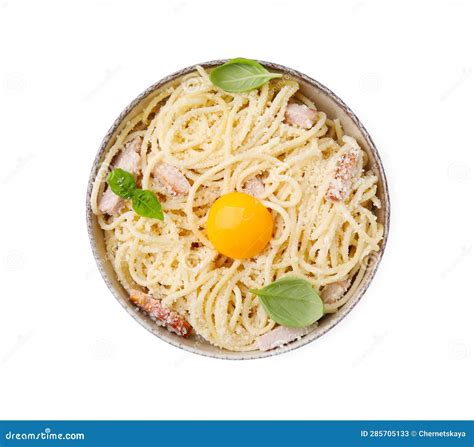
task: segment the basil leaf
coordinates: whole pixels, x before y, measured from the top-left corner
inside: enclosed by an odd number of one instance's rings
[[[252,65],[260,68],[266,70],[260,63],[254,60],[245,58],[233,58],[224,63],[223,65],[228,65],[236,63],[240,63]]]
[[[132,198],[132,206],[135,212],[140,215],[144,217],[156,218],[157,219],[164,220],[164,216],[161,205],[158,200],[156,196],[152,191],[148,190],[136,190]]]
[[[237,58],[229,61],[213,70],[210,75],[210,79],[213,84],[225,91],[235,93],[244,92],[259,88],[271,79],[282,77],[281,73],[271,73],[257,61],[243,58]]]
[[[112,191],[117,195],[122,198],[126,199],[130,199],[136,191],[136,187],[135,180],[132,174],[119,168],[115,168],[109,175],[107,181]]]
[[[250,292],[258,296],[266,312],[277,323],[289,327],[305,327],[310,325],[321,318],[324,313],[324,309],[322,301],[318,294],[314,290],[311,284],[306,280],[299,278],[288,276],[282,278],[259,290],[251,289]]]

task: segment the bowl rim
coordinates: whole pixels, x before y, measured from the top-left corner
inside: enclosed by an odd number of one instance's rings
[[[350,303],[345,304],[323,330],[316,329],[299,339],[268,351],[250,351],[244,352],[221,350],[215,353],[207,352],[196,347],[187,345],[178,341],[171,337],[166,337],[161,333],[154,329],[152,320],[147,319],[147,323],[141,319],[131,306],[124,303],[116,290],[102,264],[102,259],[98,251],[92,223],[95,216],[92,212],[90,205],[90,199],[93,185],[100,162],[112,137],[129,113],[143,100],[162,86],[194,71],[197,65],[207,69],[223,64],[230,59],[218,59],[202,63],[197,63],[167,75],[147,88],[128,104],[115,120],[103,138],[93,162],[89,177],[86,198],[86,220],[89,240],[96,264],[104,281],[114,297],[129,314],[142,326],[161,340],[184,351],[212,358],[230,360],[246,360],[266,358],[286,353],[304,346],[318,339],[332,329],[346,317],[359,302],[371,283],[383,257],[389,236],[391,207],[389,190],[386,176],[379,153],[370,135],[360,120],[344,101],[331,90],[316,80],[299,71],[280,64],[259,60],[257,61],[267,68],[278,71],[295,79],[304,81],[312,87],[320,91],[340,107],[362,134],[369,148],[379,174],[379,182],[384,193],[384,201],[382,209],[384,220],[384,232],[376,259],[367,271],[360,288],[355,293]]]

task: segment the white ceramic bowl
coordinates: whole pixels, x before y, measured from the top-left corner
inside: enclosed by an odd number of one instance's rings
[[[92,249],[99,269],[104,280],[112,293],[128,313],[143,326],[158,337],[172,345],[190,352],[216,358],[227,359],[257,359],[284,353],[302,346],[319,338],[337,324],[349,313],[362,297],[371,282],[379,264],[385,248],[389,231],[390,203],[386,178],[378,152],[371,138],[359,120],[344,102],[331,91],[317,81],[295,70],[277,64],[259,61],[272,72],[280,72],[298,81],[302,92],[316,104],[317,108],[323,111],[331,118],[339,118],[346,133],[356,138],[358,142],[368,155],[368,165],[379,177],[378,192],[382,207],[378,212],[378,219],[385,227],[383,239],[380,244],[380,250],[377,255],[371,258],[362,280],[356,290],[352,290],[349,300],[337,313],[324,316],[319,322],[317,328],[302,338],[287,345],[267,352],[232,352],[215,347],[197,337],[182,338],[157,325],[150,318],[136,310],[129,300],[126,292],[118,281],[110,261],[105,256],[104,234],[89,206],[92,185],[102,160],[126,121],[149,102],[158,92],[170,85],[179,83],[182,77],[195,70],[195,65],[185,68],[162,79],[147,89],[128,105],[115,121],[104,138],[92,166],[87,193],[87,226]],[[206,68],[210,68],[223,64],[225,59],[198,64]]]

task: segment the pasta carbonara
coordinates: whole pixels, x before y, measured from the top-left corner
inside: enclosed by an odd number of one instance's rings
[[[326,312],[336,312],[345,302],[345,293],[337,293],[336,286],[343,292],[356,283],[363,259],[378,248],[384,230],[374,214],[374,207],[380,207],[377,191],[378,176],[364,167],[368,158],[355,139],[345,134],[338,119],[331,120],[300,92],[298,83],[290,79],[274,79],[260,88],[246,93],[227,93],[214,86],[203,68],[197,67],[195,72],[186,76],[173,86],[158,91],[148,104],[125,124],[100,167],[91,195],[91,206],[105,235],[107,254],[122,285],[129,291],[137,289],[161,301],[162,305],[187,320],[197,334],[215,346],[234,351],[255,350],[257,339],[273,330],[276,324],[266,313],[259,300],[249,289],[258,289],[286,275],[291,274],[308,280],[323,297]],[[274,225],[272,238],[264,250],[253,258],[232,259],[217,252],[206,234],[206,220],[211,206],[219,197],[234,191],[255,196],[271,213]],[[139,216],[127,201],[114,203],[110,212],[101,208],[100,201],[104,199],[107,173],[133,145],[128,162],[134,165],[137,182],[141,188],[155,192],[163,207],[164,221]],[[292,105],[302,106],[290,113]]]

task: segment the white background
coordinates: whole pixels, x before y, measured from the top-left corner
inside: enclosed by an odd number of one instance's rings
[[[311,1],[123,1],[69,2],[0,0],[1,203],[0,418],[89,419],[233,418],[256,419],[473,418],[474,337],[473,332],[473,161],[473,3],[468,1],[445,2]],[[387,251],[373,284],[358,306],[339,326],[311,345],[277,358],[234,362],[204,358],[181,351],[157,339],[129,317],[111,295],[95,267],[86,232],[85,199],[88,175],[101,139],[120,111],[142,90],[169,73],[200,61],[239,56],[264,59],[293,67],[321,81],[346,101],[366,126],[380,149],[391,189],[393,219]]]

